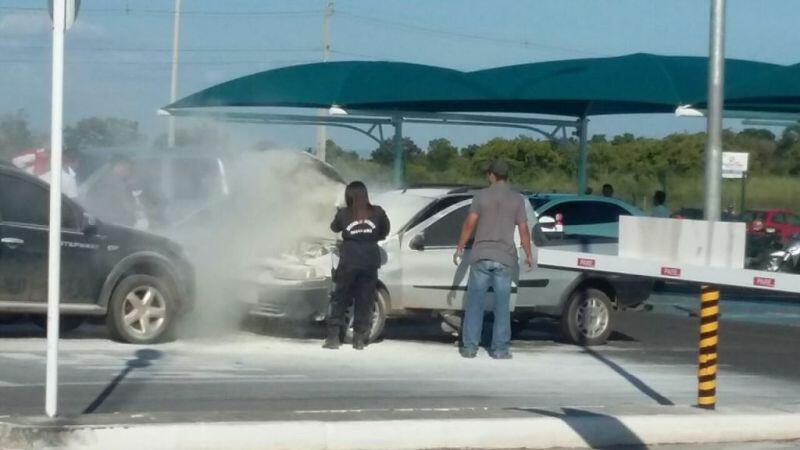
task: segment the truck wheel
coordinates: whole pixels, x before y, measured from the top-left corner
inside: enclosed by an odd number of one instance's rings
[[[613,310],[609,297],[603,292],[597,289],[590,288],[576,290],[571,296],[562,315],[561,325],[564,338],[570,343],[589,346],[605,344],[613,329]]]
[[[387,313],[389,292],[382,288],[378,288],[377,292],[375,305],[373,309],[373,313],[370,322],[370,329],[368,339],[369,344],[379,339],[383,332],[385,325]],[[354,331],[353,326],[354,317],[352,305],[348,310],[347,314],[348,326],[344,338],[344,342],[348,343],[352,343],[353,335]]]
[[[62,316],[59,319],[59,327],[60,333],[66,333],[76,329],[85,322],[85,318],[80,316]],[[31,317],[31,321],[38,327],[47,332],[47,315],[36,315]]]
[[[167,338],[172,328],[176,313],[176,307],[172,292],[161,279],[148,275],[132,275],[123,279],[116,287],[110,300],[106,320],[107,327],[113,339],[134,344],[148,344],[158,342]]]

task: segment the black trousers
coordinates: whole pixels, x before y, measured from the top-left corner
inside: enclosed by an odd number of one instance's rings
[[[330,311],[328,319],[328,326],[348,327],[346,319],[347,310],[352,303],[354,307],[354,333],[368,334],[375,301],[377,282],[377,268],[340,267],[336,271],[334,278],[335,288],[331,298]]]

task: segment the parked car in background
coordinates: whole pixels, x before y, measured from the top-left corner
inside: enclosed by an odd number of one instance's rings
[[[137,230],[103,222],[86,213],[82,207],[65,196],[62,201],[61,327],[66,330],[75,328],[88,318],[104,321],[112,337],[122,341],[139,344],[148,344],[166,339],[179,317],[194,306],[194,270],[180,246],[169,240]],[[0,315],[9,316],[31,315],[37,324],[45,327],[47,306],[47,271],[49,208],[49,185],[35,177],[10,166],[0,165]]]
[[[379,244],[388,255],[388,263],[380,269],[377,300],[370,333],[371,340],[379,338],[387,317],[440,317],[444,328],[458,329],[466,288],[468,265],[453,266],[451,262],[461,228],[472,201],[474,189],[465,187],[395,189],[375,196],[372,200],[384,208],[392,224],[391,236]],[[532,271],[522,271],[517,274],[512,292],[513,321],[520,328],[534,317],[545,316],[560,319],[565,339],[581,345],[603,344],[614,327],[614,311],[638,305],[649,297],[653,283],[650,279],[598,273],[590,273],[542,267]],[[254,315],[307,321],[324,319],[327,310],[331,268],[334,263],[336,245],[331,242],[320,241],[278,258],[267,258],[257,268],[259,280],[239,296]],[[538,246],[554,245],[564,249],[610,254],[616,254],[616,239],[601,236],[570,236],[557,240],[545,239],[534,233]],[[610,213],[599,218],[585,219],[576,215],[591,212],[591,203],[582,202],[571,205],[565,197],[563,201],[549,200],[542,203],[542,212],[555,212],[559,205],[564,214],[574,214],[574,224],[600,225],[598,233],[611,233],[613,219]],[[533,227],[537,222],[537,213],[530,202],[527,209],[529,224]],[[617,208],[616,202],[602,202],[602,206],[609,204]],[[489,295],[486,303],[494,301]]]
[[[767,234],[774,233],[779,237],[782,242],[786,242],[795,234],[800,233],[800,216],[790,211],[781,209],[769,209],[767,210],[748,210],[741,215],[741,220],[747,223],[747,230],[748,234]]]
[[[619,233],[619,216],[640,216],[644,214],[640,209],[621,200],[601,196],[566,194],[545,194],[528,194],[529,202],[536,211],[538,216],[552,218],[556,227],[563,226],[563,235],[599,236],[613,238],[617,238]]]

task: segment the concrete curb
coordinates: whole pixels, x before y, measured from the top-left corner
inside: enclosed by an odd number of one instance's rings
[[[542,449],[563,447],[588,448],[617,445],[692,444],[800,440],[800,414],[782,413],[758,414],[732,414],[704,412],[695,414],[630,415],[617,417],[593,413],[573,415],[502,419],[347,421],[238,422],[145,424],[137,425],[124,424],[103,426],[44,426],[4,424],[0,427],[0,448],[23,449],[32,448],[141,450],[180,449],[216,449],[223,448],[271,450],[404,450],[470,448],[497,449],[517,448]]]

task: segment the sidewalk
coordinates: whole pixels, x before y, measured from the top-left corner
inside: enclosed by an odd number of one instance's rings
[[[153,417],[109,415],[83,416],[77,421],[52,421],[39,417],[20,418],[0,424],[0,448],[119,449],[218,449],[222,448],[274,450],[283,449],[326,450],[402,450],[474,448],[491,449],[525,448],[536,449],[561,448],[595,448],[616,445],[698,444],[726,442],[781,441],[800,439],[800,413],[763,408],[709,411],[688,407],[659,407],[650,409],[610,411],[604,409],[584,410],[565,408],[558,410],[530,408],[506,418],[348,421],[252,421],[247,418],[221,415],[209,422],[209,414]]]

